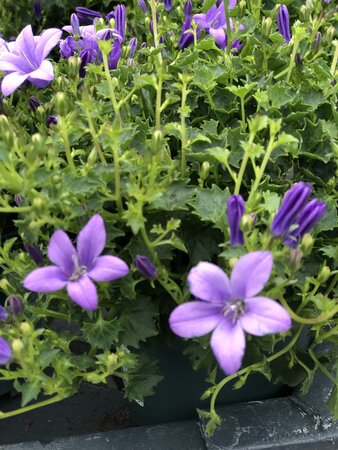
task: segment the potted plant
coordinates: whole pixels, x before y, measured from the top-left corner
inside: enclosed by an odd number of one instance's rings
[[[215,406],[224,385],[240,390],[255,373],[273,383],[260,394],[255,391],[248,400],[265,398],[280,392],[281,385],[300,386],[305,393],[318,370],[334,380],[335,351],[323,354],[316,351],[317,342],[336,342],[337,242],[336,178],[337,132],[335,108],[338,46],[334,38],[334,4],[316,1],[303,7],[290,7],[292,28],[287,6],[240,1],[208,2],[198,5],[150,0],[134,8],[119,4],[109,14],[79,6],[68,23],[57,24],[35,35],[30,24],[24,27],[13,41],[1,40],[0,69],[3,73],[0,130],[1,148],[0,213],[15,215],[12,234],[1,241],[0,256],[2,271],[1,287],[4,297],[0,345],[1,381],[10,380],[22,397],[21,408],[0,412],[0,418],[4,419],[67,399],[76,393],[84,382],[98,384],[115,379],[127,398],[143,405],[165,375],[158,368],[175,358],[178,364],[189,359],[202,378],[195,381],[202,390],[192,400],[189,412],[201,407],[209,436],[221,422]],[[187,376],[187,388],[178,391],[180,398],[191,386],[191,376]],[[336,389],[328,402],[336,411]],[[180,383],[180,365],[171,374]],[[267,393],[273,384],[279,384],[276,392]]]

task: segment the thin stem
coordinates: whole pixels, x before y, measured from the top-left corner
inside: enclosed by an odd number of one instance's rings
[[[108,165],[104,155],[99,142],[97,136],[93,120],[91,115],[89,111],[85,108],[86,115],[89,127],[90,133],[92,137],[96,154],[99,155],[101,161],[104,165]]]
[[[334,41],[333,44],[336,48],[335,47],[335,51],[332,63],[330,70],[331,75],[334,76],[335,74],[338,58],[338,41]]]
[[[66,156],[67,161],[69,166],[71,170],[75,175],[76,171],[76,170],[71,152],[70,144],[69,143],[67,131],[64,128],[64,124],[62,124],[61,127],[62,137],[64,145]]]
[[[66,398],[60,395],[56,395],[55,397],[50,398],[50,399],[35,403],[35,404],[31,405],[8,412],[4,412],[0,411],[0,419],[3,419],[15,416],[41,407],[46,406],[50,404],[55,403],[62,400]]]
[[[246,121],[245,110],[245,106],[244,97],[242,97],[240,98],[241,108],[241,115],[242,127],[242,131],[245,131],[246,129]]]
[[[161,74],[159,74],[159,77],[157,85],[156,94],[156,104],[155,119],[155,123],[156,131],[161,132],[161,116],[162,96],[162,92],[163,82]]]
[[[19,207],[13,207],[9,206],[7,207],[0,207],[0,213],[23,213],[31,211],[32,207],[31,206]]]
[[[102,51],[102,57],[104,66],[104,70],[108,86],[110,98],[112,103],[115,114],[116,117],[119,124],[120,125],[122,125],[122,118],[121,118],[119,106],[117,102],[115,94],[114,87],[112,83],[112,79],[110,73],[108,62],[108,58],[106,54]]]
[[[289,82],[291,77],[292,71],[294,67],[295,63],[295,57],[300,43],[299,39],[295,38],[293,49],[291,56],[289,67],[287,73],[286,81]]]
[[[311,357],[316,364],[320,369],[330,380],[336,387],[337,385],[337,381],[332,375],[320,362],[317,357],[314,353],[312,349],[310,348],[308,351]]]
[[[37,307],[31,307],[30,309],[35,315],[39,315],[52,317],[61,319],[69,322],[71,319],[71,317],[65,314],[59,312],[41,308]]]
[[[185,110],[187,97],[189,91],[187,89],[187,83],[184,79],[182,82],[182,90],[181,109],[180,113],[181,119],[181,173],[183,178],[185,178],[186,174],[186,127],[185,120],[186,114]]]
[[[222,388],[230,381],[244,374],[248,371],[254,370],[254,369],[262,364],[259,362],[242,369],[235,373],[225,378],[217,385],[215,390],[212,395],[210,403],[210,412],[215,414],[215,402],[218,395]],[[286,353],[295,345],[303,328],[302,324],[298,329],[294,336],[289,343],[283,349],[267,358],[265,361],[269,363]]]
[[[293,320],[298,323],[305,324],[313,325],[328,321],[329,319],[333,318],[338,311],[338,306],[337,306],[332,310],[328,313],[324,313],[314,318],[305,318],[298,315],[291,309],[284,298],[282,296],[281,301],[282,305],[283,305],[290,315]]]
[[[338,273],[337,273],[332,280],[330,284],[325,293],[326,296],[333,290],[336,285],[338,281]]]
[[[242,161],[239,173],[238,174],[237,180],[235,185],[234,194],[238,195],[240,191],[242,181],[249,158],[248,152],[245,152]],[[253,143],[254,138],[254,134],[250,134],[249,139],[248,145],[249,149],[250,149]]]
[[[112,141],[113,158],[114,162],[114,168],[115,188],[115,192],[117,208],[120,215],[121,215],[123,211],[123,207],[121,193],[121,182],[120,171],[119,156],[118,137],[116,134],[116,130],[113,130]]]

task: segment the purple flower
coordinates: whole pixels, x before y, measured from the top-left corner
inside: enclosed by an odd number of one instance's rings
[[[34,112],[36,112],[37,108],[40,106],[40,102],[39,101],[35,96],[31,96],[28,102],[29,104],[30,109]]]
[[[108,66],[110,70],[115,70],[121,57],[122,52],[121,48],[121,44],[119,40],[116,39],[113,44],[112,50],[108,56]]]
[[[80,22],[85,25],[89,25],[93,24],[95,18],[100,18],[103,16],[100,12],[89,9],[85,7],[77,7],[76,9],[75,7],[76,14]]]
[[[130,50],[129,57],[132,58],[134,57],[137,47],[138,43],[138,41],[136,37],[134,37],[129,41],[129,45],[128,43]]]
[[[41,5],[40,0],[34,0],[33,5],[34,13],[36,18],[38,22],[41,20],[42,16]]]
[[[2,306],[0,304],[0,322],[5,321],[7,320],[8,316],[7,310]]]
[[[121,36],[123,41],[125,38],[126,16],[126,9],[124,5],[120,4],[119,3],[116,7],[115,12],[115,27]]]
[[[289,231],[291,226],[296,223],[296,219],[308,201],[311,194],[311,188],[310,184],[302,182],[298,182],[290,189],[286,193],[284,197],[281,205],[277,213],[272,222],[271,231],[274,236],[278,237],[286,235]]]
[[[10,346],[8,342],[2,337],[0,337],[0,365],[4,365],[6,364],[11,360],[12,356],[12,351]]]
[[[169,323],[173,332],[182,338],[196,338],[212,332],[211,339],[211,348],[222,370],[229,375],[234,373],[240,368],[245,349],[245,332],[258,336],[274,333],[285,332],[291,327],[291,319],[286,310],[278,303],[266,297],[256,296],[263,288],[270,276],[273,264],[273,259],[270,252],[256,251],[247,254],[239,259],[233,270],[230,281],[221,268],[211,263],[201,262],[189,271],[188,280],[190,291],[198,300],[179,305],[172,313],[169,319]]]
[[[326,204],[318,199],[313,199],[306,205],[300,213],[295,223],[298,227],[289,233],[284,241],[284,243],[290,247],[295,248],[303,236],[311,230],[319,221],[326,212]]]
[[[133,262],[138,271],[142,273],[145,277],[150,278],[156,278],[157,276],[157,271],[156,269],[150,260],[147,256],[143,256],[137,255]]]
[[[51,126],[59,124],[58,123],[57,117],[53,115],[49,115],[46,120],[46,126],[49,130],[51,127]]]
[[[52,63],[45,59],[53,48],[56,46],[60,39],[62,31],[54,28],[45,30],[40,36],[36,37],[33,36],[31,25],[27,25],[20,33],[10,51],[0,53],[0,70],[5,71],[7,74],[2,81],[1,88],[3,95],[8,96],[27,80],[40,88],[46,87],[54,78],[54,72]]]
[[[291,39],[290,28],[289,19],[289,15],[287,7],[285,5],[281,5],[278,12],[277,19],[278,28],[280,33],[283,37],[286,42],[289,43]]]
[[[124,261],[117,257],[108,255],[100,256],[105,246],[106,238],[106,233],[103,218],[96,213],[88,222],[80,232],[77,238],[77,248],[74,247],[67,234],[62,230],[57,230],[52,236],[48,248],[48,257],[55,265],[37,269],[30,273],[24,280],[24,287],[30,291],[45,293],[57,291],[66,287],[68,294],[72,300],[83,308],[90,311],[95,310],[98,305],[98,298],[96,288],[92,280],[100,282],[112,281],[127,275],[129,271],[128,267]]]
[[[181,31],[180,37],[178,43],[180,49],[182,49],[186,48],[194,42],[194,38],[191,27],[192,19],[189,15],[183,24]],[[189,29],[190,30],[192,31],[190,33]]]
[[[33,245],[31,245],[27,243],[25,243],[24,246],[24,248],[29,255],[32,259],[37,265],[42,265],[44,261],[44,258],[39,246],[35,244]],[[54,116],[49,116],[52,117]]]
[[[232,43],[231,47],[232,49],[231,53],[234,55],[235,55],[240,51],[243,46],[243,45],[240,39],[235,39]]]
[[[65,58],[69,58],[70,56],[74,55],[74,52],[77,51],[77,45],[76,41],[73,36],[69,36],[64,39],[64,40],[60,42],[60,53],[61,57]]]
[[[227,203],[227,207],[226,211],[230,227],[230,239],[231,245],[235,246],[239,244],[241,245],[244,244],[244,237],[240,227],[241,227],[241,221],[242,217],[245,212],[245,203],[241,195],[233,195],[229,197]]]
[[[227,38],[225,33],[226,25],[226,20],[225,13],[224,4],[222,1],[218,6],[214,5],[204,14],[195,14],[193,17],[197,25],[204,29],[211,35],[215,37],[216,43],[221,47],[219,48],[225,49],[227,44]],[[229,9],[235,6],[236,2],[231,1],[229,5]],[[233,27],[232,22],[230,19],[230,24],[231,30]]]
[[[109,21],[110,21],[110,20],[115,18],[115,13],[116,12],[113,11],[109,12],[106,16],[106,20]]]
[[[172,8],[173,7],[172,0],[164,0],[164,6],[166,11],[169,12]]]
[[[75,13],[71,14],[71,16],[70,21],[74,36],[80,36],[81,32],[80,31],[80,25],[78,16]]]
[[[192,12],[192,0],[186,0],[183,7],[183,11],[185,15],[186,16],[190,16]]]
[[[7,300],[12,313],[15,318],[23,313],[23,307],[22,302],[19,297],[15,296],[16,295],[11,295]]]
[[[141,10],[146,14],[148,13],[148,10],[147,5],[145,1],[146,0],[138,0],[138,5]]]

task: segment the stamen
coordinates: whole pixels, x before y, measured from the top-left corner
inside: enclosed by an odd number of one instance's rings
[[[235,323],[236,323],[241,316],[245,313],[245,304],[244,300],[238,299],[237,299],[226,305],[223,310],[223,315],[225,316],[229,316],[234,324]]]
[[[78,259],[76,255],[72,255],[72,259],[74,264],[74,270],[72,274],[69,279],[71,281],[76,281],[81,278],[81,276],[87,273],[87,267],[83,265],[80,266]]]

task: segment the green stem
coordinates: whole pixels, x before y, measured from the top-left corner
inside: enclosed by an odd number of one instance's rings
[[[102,57],[104,66],[104,70],[108,86],[110,98],[112,103],[116,118],[120,126],[122,125],[122,118],[121,118],[119,106],[117,102],[110,72],[108,63],[108,59],[107,55],[103,52],[102,53]]]
[[[336,285],[338,281],[338,272],[332,280],[330,284],[325,293],[326,296],[333,290]]]
[[[47,316],[56,318],[64,320],[69,322],[70,320],[71,322],[71,317],[65,314],[59,312],[41,308],[37,307],[31,307],[30,309],[34,314],[35,315]]]
[[[67,161],[70,168],[74,175],[76,173],[76,169],[74,163],[73,158],[71,154],[71,150],[69,142],[68,137],[67,131],[64,129],[64,125],[60,125],[62,126],[62,137],[64,145],[66,156]]]
[[[337,381],[332,375],[320,362],[317,357],[314,353],[310,347],[308,350],[308,351],[311,357],[316,364],[320,369],[330,380],[334,385],[335,386],[337,386]]]
[[[334,41],[333,44],[336,47],[332,63],[330,70],[331,75],[334,76],[335,74],[337,64],[338,60],[338,41]]]
[[[92,137],[96,154],[99,155],[101,162],[105,165],[107,165],[107,162],[105,158],[99,142],[97,138],[97,136],[93,120],[92,119],[91,113],[85,108],[86,115],[89,127],[90,133]]]
[[[159,73],[159,77],[157,85],[156,94],[156,104],[155,119],[155,123],[156,131],[160,133],[161,131],[161,117],[162,97],[162,90],[163,84],[162,77]]]
[[[240,97],[241,107],[241,117],[242,127],[242,131],[245,131],[246,129],[246,121],[245,110],[245,106],[244,97]]]
[[[257,366],[257,369],[262,363],[256,363],[242,369],[235,373],[225,378],[219,383],[217,385],[215,390],[212,395],[210,403],[210,412],[216,415],[215,408],[215,402],[218,395],[222,388],[230,381],[244,374],[248,371],[254,370]],[[266,359],[266,362],[270,363],[271,362],[286,353],[294,346],[298,339],[304,325],[300,325],[298,329],[294,336],[291,340],[288,345],[278,352],[271,356]]]
[[[0,411],[0,419],[3,419],[15,416],[41,407],[46,406],[50,404],[55,403],[62,400],[66,398],[67,397],[62,397],[61,395],[57,395],[47,400],[46,400],[21,408],[8,412],[4,412]]]
[[[295,57],[299,47],[300,42],[299,39],[295,38],[293,49],[291,56],[289,67],[287,72],[286,81],[289,82],[291,77],[292,71],[294,67],[295,63]]]
[[[185,110],[187,97],[188,93],[187,86],[187,82],[183,80],[182,83],[182,89],[181,110],[180,114],[181,118],[181,173],[183,178],[187,177],[186,176],[186,128],[185,119],[186,115]]]
[[[226,26],[227,44],[227,52],[229,56],[231,52],[231,47],[232,43],[231,38],[231,31],[229,13],[229,0],[224,0],[224,5],[226,22]]]
[[[0,213],[21,213],[30,212],[32,208],[31,206],[19,207],[13,207],[7,206],[9,207],[0,207]]]
[[[305,324],[313,325],[328,321],[329,319],[333,318],[338,311],[338,306],[337,306],[332,310],[328,313],[324,313],[314,318],[305,318],[298,315],[291,309],[284,298],[281,298],[281,302],[282,304],[288,312],[293,320],[298,323]]]
[[[241,164],[240,170],[238,174],[235,186],[234,193],[234,194],[238,195],[240,191],[242,181],[249,158],[248,152],[245,152]],[[249,149],[251,148],[255,135],[250,133],[248,145]]]
[[[118,137],[115,130],[113,130],[112,143],[113,156],[114,164],[114,168],[115,188],[115,192],[117,208],[120,215],[121,215],[123,211],[123,207],[121,193],[121,178],[120,173],[119,154],[118,141]]]
[[[258,174],[255,179],[254,182],[253,186],[251,190],[248,199],[248,203],[253,197],[253,196],[258,188],[261,180],[263,176],[267,165],[274,147],[274,143],[275,135],[271,135],[270,138],[268,146],[261,165],[259,169]]]

